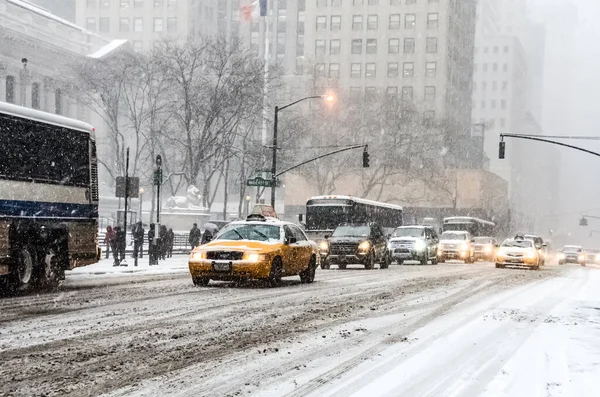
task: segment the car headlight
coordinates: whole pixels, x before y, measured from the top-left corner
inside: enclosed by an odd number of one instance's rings
[[[265,259],[265,255],[252,252],[246,252],[244,255],[243,260],[250,262],[256,263]]]
[[[488,245],[489,246],[486,246],[484,251],[486,252],[484,253],[488,253],[488,254],[492,252],[492,246]]]
[[[558,256],[559,259],[565,259],[566,257],[567,256],[563,253],[559,253]]]
[[[360,251],[368,251],[370,248],[370,243],[369,241],[365,241],[361,243],[360,243],[358,247]]]
[[[461,250],[467,250],[468,248],[468,244],[466,243],[462,243],[461,246]]]
[[[426,245],[424,241],[420,240],[417,240],[414,245],[415,250],[418,251],[423,251],[426,249]]]
[[[326,241],[322,241],[319,245],[319,247],[320,251],[325,252],[327,252],[329,248],[329,243]]]
[[[585,255],[580,254],[578,257],[579,260],[581,261],[585,260]]]
[[[528,259],[536,259],[537,255],[537,251],[535,249],[528,252]]]
[[[190,259],[197,261],[204,259],[206,259],[207,255],[207,252],[205,251],[195,251],[197,252],[192,252],[190,255]]]

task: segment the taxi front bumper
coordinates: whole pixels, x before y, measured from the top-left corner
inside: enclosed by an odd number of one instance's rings
[[[218,261],[202,259],[203,260],[189,260],[189,270],[192,277],[204,277],[216,280],[221,280],[228,281],[244,279],[265,279],[269,277],[271,269],[271,260],[266,260],[257,262],[245,261]]]

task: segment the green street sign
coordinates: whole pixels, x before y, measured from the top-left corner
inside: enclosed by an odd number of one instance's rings
[[[272,187],[273,185],[273,180],[269,179],[264,179],[260,177],[256,177],[247,180],[247,186],[254,187]]]

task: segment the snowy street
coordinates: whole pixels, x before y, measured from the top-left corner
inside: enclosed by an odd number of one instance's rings
[[[154,268],[141,263],[138,272],[132,273],[133,266],[114,268],[107,261],[70,273],[58,293],[0,299],[0,379],[0,396],[60,395],[161,396],[222,396],[245,395],[270,396],[504,396],[596,396],[600,377],[600,268],[550,265],[539,271],[494,268],[492,264],[442,264],[438,266],[393,266],[387,270],[318,270],[315,284],[304,285],[294,278],[286,279],[281,287],[271,289],[256,281],[240,285],[212,282],[208,288],[193,287],[182,257],[175,257]]]

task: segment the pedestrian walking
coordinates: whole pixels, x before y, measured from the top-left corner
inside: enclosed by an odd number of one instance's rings
[[[118,226],[118,227],[115,228],[116,234],[116,244],[118,260],[118,264],[119,264],[125,260],[126,246],[126,234],[127,234],[125,230]]]
[[[134,258],[134,266],[138,266],[138,258],[143,258],[143,251],[144,235],[145,231],[141,221],[137,222],[133,229],[134,250],[133,254]]]
[[[159,231],[159,256],[162,260],[166,259],[167,249],[167,237],[168,231],[166,226],[165,225],[161,225]]]
[[[207,223],[203,226],[204,232],[202,235],[201,243],[202,245],[212,241],[218,232],[218,226],[213,223],[208,222],[210,223]]]
[[[193,227],[190,231],[189,236],[189,243],[191,247],[192,250],[201,243],[200,242],[200,241],[202,233],[199,228],[198,229],[196,222],[195,224],[194,222]]]
[[[115,234],[113,229],[112,226],[108,225],[106,229],[106,234],[104,239],[104,243],[106,247],[106,254],[105,258],[108,259],[111,251],[113,242],[115,237]],[[113,252],[114,254],[114,249]]]
[[[175,236],[172,228],[169,228],[167,235],[167,257],[172,257],[174,242]]]
[[[148,238],[148,249],[149,261],[149,265],[158,265],[157,248],[157,242],[155,226],[153,222],[150,226],[147,236]]]

